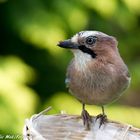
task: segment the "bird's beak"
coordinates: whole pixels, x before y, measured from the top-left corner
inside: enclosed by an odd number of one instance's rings
[[[70,41],[72,40],[70,39],[62,41],[61,41],[56,45],[63,48],[74,49],[78,49],[78,45]]]

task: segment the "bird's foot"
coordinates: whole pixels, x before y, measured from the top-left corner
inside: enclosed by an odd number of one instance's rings
[[[88,112],[84,109],[82,111],[81,117],[82,116],[83,123],[87,130],[90,130],[90,126],[92,121],[92,119]]]
[[[96,122],[99,118],[100,120],[99,128],[104,124],[107,122],[107,116],[104,114],[101,114],[97,115],[95,120]]]

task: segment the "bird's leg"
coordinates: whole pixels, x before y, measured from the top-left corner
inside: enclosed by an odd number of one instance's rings
[[[104,110],[104,106],[100,106],[102,107],[102,114],[100,114],[96,116],[96,120],[99,119],[100,119],[100,123],[99,128],[104,124],[107,122],[107,116],[105,114]]]
[[[87,111],[85,109],[85,104],[83,102],[82,107],[82,111],[81,115],[82,117],[83,123],[87,130],[91,129],[90,128],[90,125],[92,121],[91,117]]]

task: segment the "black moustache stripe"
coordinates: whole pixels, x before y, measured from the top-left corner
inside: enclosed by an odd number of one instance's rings
[[[96,56],[96,53],[92,50],[83,45],[77,47],[81,50],[81,51],[90,55],[91,55],[92,58],[96,58],[97,54]]]

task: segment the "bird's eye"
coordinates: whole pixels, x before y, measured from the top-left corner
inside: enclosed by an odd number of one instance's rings
[[[95,43],[97,39],[97,37],[95,36],[88,36],[86,39],[86,43],[89,45],[91,45]]]

